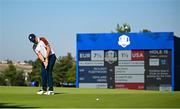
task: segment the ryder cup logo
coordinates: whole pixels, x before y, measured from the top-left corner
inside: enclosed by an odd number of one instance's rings
[[[114,51],[108,51],[106,52],[105,53],[105,61],[109,63],[110,64],[112,64],[117,61],[117,53]]]
[[[118,44],[124,48],[129,45],[130,45],[130,38],[126,35],[121,35],[119,38]]]

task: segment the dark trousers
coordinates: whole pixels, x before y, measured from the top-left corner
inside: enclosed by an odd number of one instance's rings
[[[49,91],[53,91],[53,83],[52,72],[54,64],[55,64],[56,58],[55,54],[53,54],[49,56],[49,58],[48,65],[46,69],[45,68],[44,64],[42,62],[42,89],[45,91],[47,91],[47,87]]]

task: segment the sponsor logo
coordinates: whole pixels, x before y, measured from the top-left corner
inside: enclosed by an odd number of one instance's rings
[[[130,45],[130,38],[126,35],[121,35],[119,38],[118,44],[124,48],[129,45]]]

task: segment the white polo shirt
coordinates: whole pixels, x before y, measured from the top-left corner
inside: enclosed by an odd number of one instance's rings
[[[38,44],[35,44],[33,45],[33,49],[36,54],[39,52],[41,53],[44,58],[46,58],[47,54],[47,51],[46,46],[49,45],[48,41],[44,38],[42,37],[40,38],[38,38]],[[55,54],[53,50],[52,51],[52,47],[51,50],[50,55],[53,54]]]

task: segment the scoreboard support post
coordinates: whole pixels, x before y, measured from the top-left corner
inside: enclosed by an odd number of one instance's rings
[[[76,88],[79,88],[79,68],[78,70],[79,66],[78,68],[79,61],[78,57],[79,59],[78,55],[79,51],[78,50],[78,46],[76,44],[76,51],[77,49],[76,54]]]
[[[174,86],[175,88],[174,83],[175,85],[174,80],[174,44],[171,46],[173,46],[172,49],[172,63],[171,61],[172,65],[172,70],[171,68],[172,72],[172,81],[171,79],[172,85],[172,91],[174,91]],[[174,39],[173,38],[173,40],[174,40]]]

